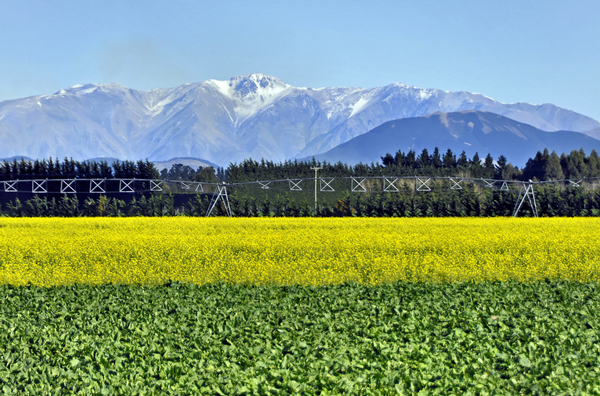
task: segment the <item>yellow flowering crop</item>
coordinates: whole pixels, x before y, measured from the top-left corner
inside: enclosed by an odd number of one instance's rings
[[[367,218],[175,218],[0,218],[0,284],[49,286],[77,284],[159,284],[174,281],[202,284],[214,282],[287,285],[291,284],[316,285],[356,282],[374,284],[401,280],[434,282],[514,280],[526,282],[547,279],[598,281],[600,277],[600,221],[592,218],[553,218],[531,219],[495,218],[425,218],[415,219]]]

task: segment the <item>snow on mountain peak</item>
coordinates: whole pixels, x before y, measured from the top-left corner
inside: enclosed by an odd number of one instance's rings
[[[243,98],[250,96],[263,95],[271,96],[280,92],[289,87],[290,86],[284,83],[276,77],[268,76],[261,73],[255,73],[247,75],[242,75],[231,78],[229,82],[229,86],[232,87],[236,94]]]
[[[116,91],[123,91],[129,89],[124,86],[117,83],[99,84],[91,83],[86,84],[77,84],[69,88],[60,90],[54,94],[57,95],[61,95],[70,94],[79,96],[95,92],[97,90],[108,93]]]
[[[225,97],[235,102],[235,111],[239,118],[239,123],[272,103],[277,99],[293,90],[294,88],[275,77],[266,75],[261,73],[252,73],[254,74],[242,75],[232,77],[229,81],[211,80],[206,81],[219,91]]]
[[[247,101],[252,101],[258,98],[262,97],[263,100],[267,100],[278,95],[284,91],[291,87],[277,78],[259,73],[252,74],[244,75],[233,77],[229,81],[211,80],[206,81],[214,86],[225,96],[229,98]]]

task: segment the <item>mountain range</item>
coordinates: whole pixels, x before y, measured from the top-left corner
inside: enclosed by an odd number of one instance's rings
[[[139,91],[116,84],[95,84],[77,85],[50,95],[42,95],[0,102],[0,157],[25,156],[35,158],[68,156],[77,159],[107,157],[161,161],[176,157],[196,157],[223,166],[249,157],[277,161],[288,159],[309,157],[327,152],[392,120],[419,117],[438,112],[448,113],[466,110],[487,111],[546,132],[567,131],[581,132],[600,138],[600,122],[586,116],[551,104],[535,105],[524,103],[504,104],[480,94],[419,88],[398,83],[376,88],[310,88],[294,87],[274,77],[256,73],[234,77],[227,81],[213,80],[183,85],[175,88]],[[429,147],[444,145],[424,138],[423,142]]]

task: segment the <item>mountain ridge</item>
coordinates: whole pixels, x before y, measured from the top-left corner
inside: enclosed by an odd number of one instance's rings
[[[522,166],[537,152],[546,148],[559,154],[582,148],[588,152],[594,149],[600,153],[600,141],[580,132],[566,131],[547,132],[526,124],[489,112],[473,110],[447,113],[438,112],[423,116],[407,118],[389,121],[360,136],[354,138],[322,154],[314,155],[315,159],[336,162],[340,161],[349,164],[377,162],[387,153],[393,154],[398,150],[406,151],[411,150],[418,152],[424,148],[431,150],[434,146],[444,151],[449,148],[457,155],[464,150],[470,158],[477,152],[481,158],[490,153],[495,160],[502,154],[515,165]]]
[[[228,81],[212,80],[185,84],[178,87],[138,91],[116,83],[76,85],[49,95],[41,95],[0,102],[0,139],[11,144],[0,146],[0,157],[23,155],[30,157],[72,157],[76,158],[113,157],[124,159],[148,158],[157,162],[178,156],[202,158],[222,166],[248,158],[264,158],[276,161],[310,156],[325,152],[390,120],[424,115],[439,111],[482,110],[494,112],[548,131],[568,129],[583,132],[600,128],[600,122],[572,111],[551,104],[535,105],[524,103],[504,104],[480,94],[419,88],[399,83],[373,88],[342,87],[320,88],[293,87],[274,77],[259,73],[233,77]]]

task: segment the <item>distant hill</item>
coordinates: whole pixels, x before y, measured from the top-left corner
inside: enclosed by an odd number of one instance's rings
[[[482,158],[490,152],[494,159],[503,154],[515,165],[522,166],[539,150],[546,148],[559,154],[582,148],[588,153],[593,149],[600,152],[600,141],[582,133],[567,131],[546,132],[534,127],[493,113],[482,111],[462,111],[449,113],[438,112],[424,116],[390,121],[368,132],[319,155],[314,155],[315,159],[333,162],[341,161],[348,164],[379,162],[386,153],[394,154],[398,150],[407,151],[411,149],[418,152],[425,148],[430,151],[436,146],[443,152],[449,148],[458,155],[464,150],[470,158],[477,151]]]
[[[0,158],[0,161],[6,161],[4,160],[11,162],[15,160],[16,159],[17,161],[21,161],[21,159],[25,159],[27,161],[32,161],[32,159],[28,157],[24,156],[11,156],[13,157],[4,158]]]
[[[175,164],[180,164],[190,166],[193,170],[197,170],[200,167],[212,167],[216,170],[219,166],[209,161],[202,159],[190,157],[182,157],[180,158],[173,158],[167,161],[153,161],[156,168],[160,171],[163,169],[169,170]]]

